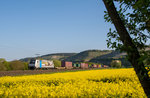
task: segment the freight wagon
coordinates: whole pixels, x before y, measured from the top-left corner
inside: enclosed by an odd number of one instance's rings
[[[66,67],[64,68],[69,69],[73,68],[72,63],[72,62],[65,61],[61,61],[61,67]]]
[[[103,65],[104,68],[108,68],[110,66],[106,65]]]
[[[96,64],[92,64],[93,69],[94,68],[97,68],[97,65]]]
[[[97,68],[101,68],[103,66],[101,65],[97,65]]]
[[[80,68],[80,64],[76,63],[74,63],[73,66],[75,68]]]
[[[53,61],[47,60],[31,60],[28,66],[30,70],[31,69],[35,69],[46,68],[46,69],[50,68],[54,68],[54,64]]]
[[[87,63],[81,63],[81,68],[89,68],[89,67]]]

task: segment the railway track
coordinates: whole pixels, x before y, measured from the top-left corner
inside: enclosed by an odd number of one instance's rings
[[[23,70],[9,71],[0,71],[0,77],[5,76],[13,76],[26,75],[30,75],[39,74],[50,73],[61,72],[74,71],[88,70],[99,69],[97,68],[90,68],[86,69],[55,69],[41,70]]]

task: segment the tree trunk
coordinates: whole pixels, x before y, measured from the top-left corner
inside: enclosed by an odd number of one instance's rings
[[[139,61],[140,55],[138,49],[134,44],[131,37],[130,36],[128,32],[123,23],[123,22],[120,17],[117,11],[113,2],[113,0],[103,0],[104,3],[110,17],[113,23],[114,24],[117,31],[120,37],[120,39],[123,43],[126,48],[125,51],[127,52],[129,59],[129,60],[134,68],[135,71],[143,88],[146,95],[150,97],[150,80],[148,75],[148,71],[145,69],[144,64]]]

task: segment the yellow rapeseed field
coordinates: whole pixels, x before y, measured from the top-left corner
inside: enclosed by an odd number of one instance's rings
[[[134,71],[132,68],[128,68],[130,69],[113,69],[93,70],[86,71],[70,72],[61,73],[45,74],[37,75],[19,76],[9,77],[11,76],[5,77],[0,77],[0,98],[5,97],[20,97],[18,98],[27,97],[71,97],[69,98],[77,97],[81,97],[85,98],[90,97],[98,97],[102,98],[109,97],[123,97],[144,98],[142,97],[147,98],[146,97],[142,88]]]

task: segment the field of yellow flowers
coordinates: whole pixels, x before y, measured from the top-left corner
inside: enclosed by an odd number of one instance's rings
[[[19,76],[9,77],[11,76],[4,77],[0,77],[0,98],[7,97],[58,97],[86,97],[115,97],[128,97],[141,98],[146,97],[142,88],[134,71],[132,68],[128,68],[130,69],[107,69],[82,71],[72,72],[57,73],[49,74],[32,75],[24,76]]]

